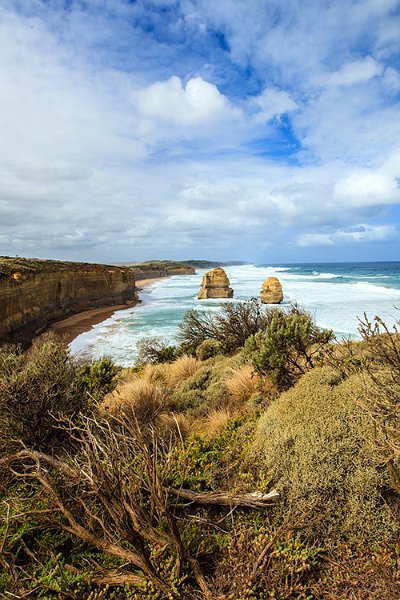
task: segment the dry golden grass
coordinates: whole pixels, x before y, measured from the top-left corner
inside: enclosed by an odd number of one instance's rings
[[[165,363],[161,363],[159,364],[146,364],[141,375],[142,379],[147,382],[157,384],[161,386],[165,385],[168,379],[169,365]]]
[[[225,379],[225,384],[228,390],[233,403],[242,404],[249,400],[253,393],[260,389],[261,381],[260,376],[256,374],[250,365],[244,365],[231,370],[231,372],[227,379]]]
[[[166,365],[168,369],[167,378],[168,385],[171,387],[179,386],[181,384],[186,380],[194,375],[201,365],[201,361],[200,361],[193,357],[187,355],[183,355],[171,364]]]
[[[185,415],[173,413],[171,401],[165,388],[150,380],[155,376],[157,378],[159,374],[154,367],[163,365],[149,365],[150,368],[145,370],[145,375],[150,381],[143,379],[143,376],[133,373],[129,374],[130,380],[120,384],[116,390],[104,398],[99,407],[100,415],[110,415],[122,421],[131,421],[135,420],[142,426],[151,425],[164,438],[171,434],[175,437],[185,439],[191,432],[192,428],[191,421]]]
[[[225,409],[221,409],[212,411],[207,417],[196,422],[195,427],[196,433],[204,437],[211,438],[217,437],[227,426],[228,422],[232,415]]]
[[[185,415],[177,413],[177,414],[170,412],[165,412],[160,414],[157,420],[157,428],[164,438],[168,433],[174,433],[178,438],[185,439],[192,433],[192,423]]]
[[[151,423],[155,421],[157,417],[169,407],[168,399],[164,390],[156,384],[141,379],[137,377],[128,382],[121,385],[113,392],[105,397],[99,406],[100,413],[109,414],[118,418],[136,418],[139,423]]]

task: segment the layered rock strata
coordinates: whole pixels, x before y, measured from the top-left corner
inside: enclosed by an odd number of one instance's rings
[[[268,277],[262,285],[262,289],[260,293],[260,299],[262,303],[267,304],[278,304],[282,302],[283,296],[282,285],[277,277]]]
[[[130,305],[139,302],[135,282],[135,272],[131,268],[102,265],[24,259],[0,258],[0,341],[17,342],[27,345],[52,322],[63,319],[71,314],[98,307],[117,305]]]
[[[218,267],[204,274],[201,287],[198,295],[198,299],[217,298],[231,298],[233,295],[233,290],[230,286],[230,282],[224,269]]]

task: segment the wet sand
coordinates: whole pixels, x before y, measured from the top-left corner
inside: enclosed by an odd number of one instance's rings
[[[98,324],[110,318],[116,311],[128,309],[135,305],[122,304],[124,305],[115,305],[108,307],[96,308],[72,315],[60,321],[55,322],[48,327],[48,331],[52,331],[63,340],[67,344],[71,343],[75,338],[81,334],[91,330],[93,326]],[[139,292],[144,287],[162,278],[155,278],[151,279],[137,280],[137,287]]]

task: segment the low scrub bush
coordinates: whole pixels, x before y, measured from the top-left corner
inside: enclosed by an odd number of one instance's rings
[[[239,418],[225,420],[226,415],[221,412],[220,414],[214,413],[218,425],[213,434],[204,427],[206,421],[202,422],[202,435],[196,434],[188,437],[183,443],[176,446],[171,455],[170,483],[174,488],[182,486],[194,490],[211,490],[226,491],[230,493],[239,493],[252,492],[266,483],[261,478],[259,469],[249,458],[249,450],[251,445],[254,423],[248,420]]]
[[[227,410],[230,403],[230,396],[224,381],[230,376],[233,369],[239,366],[242,362],[239,356],[230,357],[218,356],[200,364],[194,374],[186,379],[181,385],[173,390],[171,396],[173,402],[177,409],[197,418],[204,418],[211,412],[217,410]]]
[[[138,352],[136,363],[139,365],[149,363],[151,364],[156,363],[164,363],[171,362],[177,357],[177,350],[176,346],[168,345],[162,338],[154,337],[143,338],[139,341],[137,346]]]
[[[375,428],[374,446],[383,464],[387,465],[392,486],[400,494],[400,321],[390,330],[381,318],[377,317],[371,322],[364,314],[364,319],[360,321],[359,329],[364,341],[366,349],[362,364],[363,370],[361,404],[373,420]]]
[[[400,495],[400,360],[400,321],[390,329],[381,318],[377,317],[371,320],[364,314],[363,318],[359,320],[359,331],[362,337],[362,341],[358,342],[349,341],[331,348],[325,359],[327,363],[338,369],[343,377],[355,373],[359,375],[360,388],[354,398],[373,421],[376,434],[373,439],[374,449],[378,461],[388,469],[392,486]]]
[[[257,333],[246,341],[245,352],[254,367],[260,374],[268,375],[281,391],[291,387],[299,377],[315,365],[327,344],[334,338],[331,330],[323,330],[317,327],[312,317],[308,312],[294,306],[288,311],[280,309],[274,309],[270,311],[265,329]]]
[[[98,401],[106,395],[114,390],[116,386],[116,377],[122,369],[113,364],[110,358],[106,357],[87,363],[83,363],[77,371],[76,376],[77,386],[80,391],[89,395],[93,400]]]
[[[340,545],[333,554],[327,555],[321,562],[313,582],[309,587],[313,598],[323,598],[327,600],[371,599],[378,600],[398,600],[400,596],[400,561],[398,544],[380,544],[370,548],[361,544],[351,545]]]
[[[51,335],[36,341],[28,353],[23,353],[21,349],[4,346],[0,350],[0,452],[5,450],[10,451],[11,446],[24,444],[32,448],[49,451],[53,446],[61,443],[65,437],[59,427],[59,421],[63,419],[73,419],[79,412],[87,409],[88,398],[79,373],[82,368],[69,356],[68,349]]]
[[[244,522],[237,525],[233,535],[229,538],[227,547],[216,568],[214,590],[217,598],[225,598],[229,600],[258,600],[266,598],[292,599],[307,598],[314,598],[310,593],[310,585],[314,579],[314,573],[321,559],[321,553],[318,547],[303,541],[300,537],[289,530],[274,531],[273,528],[264,526],[256,527],[253,522],[248,524]]]
[[[180,342],[185,348],[189,348],[194,351],[208,340],[213,340],[219,344],[219,351],[229,354],[242,347],[248,338],[265,327],[268,320],[268,313],[255,298],[248,301],[235,303],[226,303],[222,305],[221,310],[217,312],[194,310],[187,312],[180,327],[178,338]]]
[[[215,356],[222,352],[221,343],[214,339],[206,339],[199,344],[196,348],[195,354],[198,359],[203,361]]]
[[[329,367],[314,369],[302,377],[295,387],[281,395],[267,410],[259,421],[255,442],[255,450],[264,463],[287,508],[305,516],[305,528],[311,537],[322,539],[328,545],[342,539],[357,541],[378,541],[394,535],[398,528],[392,513],[382,495],[388,480],[384,471],[377,469],[374,453],[371,449],[371,441],[373,434],[373,421],[353,399],[361,394],[359,375],[355,375],[344,381]]]

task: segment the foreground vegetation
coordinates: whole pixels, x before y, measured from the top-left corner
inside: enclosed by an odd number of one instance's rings
[[[221,313],[188,313],[183,321],[177,348],[154,339],[143,341],[138,365],[120,370],[107,359],[84,365],[69,356],[67,350],[51,337],[36,343],[27,354],[9,346],[0,349],[0,595],[11,598],[132,599],[181,598],[188,599],[341,598],[399,599],[400,595],[399,531],[400,457],[400,339],[396,330],[390,332],[380,320],[359,322],[363,342],[334,344],[332,333],[318,329],[309,314],[297,307],[264,311],[256,301],[225,305]]]

